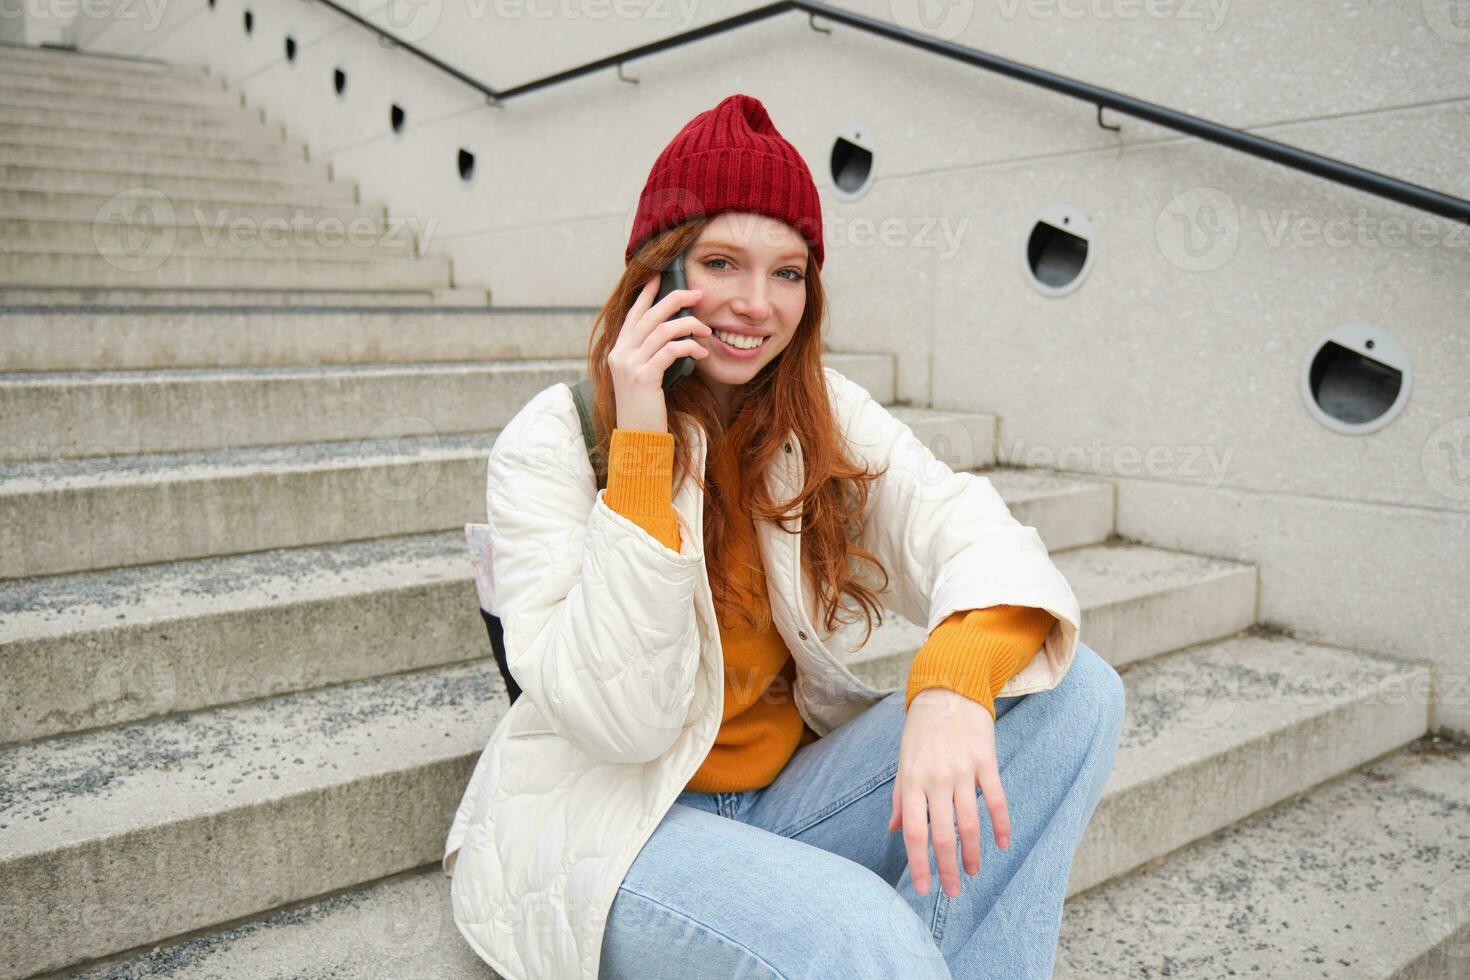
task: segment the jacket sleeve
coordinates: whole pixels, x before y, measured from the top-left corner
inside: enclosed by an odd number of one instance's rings
[[[500,432],[488,458],[486,493],[494,578],[509,670],[552,729],[601,762],[646,763],[670,749],[683,726],[694,691],[701,647],[694,600],[704,556],[687,535],[677,553],[609,506],[595,484],[568,388],[558,383],[535,396]]]
[[[1037,530],[1016,520],[987,477],[971,471],[954,471],[923,444],[908,426],[877,402],[866,389],[829,367],[824,367],[840,421],[854,456],[871,470],[886,469],[886,473],[872,484],[862,518],[861,544],[877,557],[889,574],[889,590],[879,594],[883,604],[931,633],[955,612],[1005,605],[1042,609],[1056,618],[1041,647],[1054,680],[1059,680],[1075,656],[1081,612],[1070,585],[1053,563]]]

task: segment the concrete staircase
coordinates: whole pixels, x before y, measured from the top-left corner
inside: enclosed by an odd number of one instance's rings
[[[288,196],[320,211],[388,219],[203,74],[162,65],[0,47],[0,446],[0,757],[0,978],[181,976],[492,977],[454,929],[439,860],[449,822],[476,758],[507,704],[479,617],[461,525],[483,519],[484,458],[499,429],[535,390],[579,377],[591,309],[499,309],[451,281],[448,263],[376,245],[341,255],[210,245],[191,218],[175,221],[172,250],[158,265],[118,275],[127,237],[89,238],[90,209],[132,186],[190,200],[269,217]],[[1073,865],[1058,975],[1446,977],[1470,975],[1470,755],[1427,737],[1430,671],[1415,663],[1299,641],[1258,624],[1254,567],[1121,541],[1114,532],[1115,488],[1108,482],[996,466],[994,416],[893,407],[953,468],[983,471],[1022,522],[1036,526],[1084,605],[1084,639],[1122,672],[1129,714],[1116,768]],[[870,683],[899,684],[923,631],[890,618],[863,649],[838,648]],[[892,403],[894,366],[887,356],[830,354],[827,362]]]

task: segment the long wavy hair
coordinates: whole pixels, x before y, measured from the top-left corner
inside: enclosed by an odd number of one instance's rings
[[[769,600],[761,603],[763,574],[754,544],[746,551],[755,560],[735,566],[729,559],[731,536],[745,525],[731,518],[744,506],[755,521],[770,521],[786,533],[801,534],[803,572],[812,584],[827,631],[857,619],[840,619],[844,596],[851,596],[867,624],[863,643],[883,617],[878,594],[888,587],[888,574],[874,554],[860,546],[860,516],[870,493],[869,484],[885,471],[869,472],[850,456],[829,400],[821,360],[825,300],[819,270],[809,250],[805,275],[807,304],[790,344],[736,393],[728,432],[714,393],[697,370],[665,392],[670,431],[675,435],[674,487],[692,477],[705,495],[703,530],[706,565],[722,622],[743,621],[749,628],[764,629],[771,624]],[[607,359],[628,314],[647,281],[696,241],[709,219],[701,215],[657,234],[634,254],[594,322],[587,362],[595,399],[596,457],[606,462],[617,417],[614,391]],[[791,430],[800,441],[805,461],[805,484],[791,501],[770,500],[763,474],[783,449],[782,438]],[[680,430],[690,424],[701,426],[707,435],[706,472],[703,479],[691,470],[691,451]],[[883,580],[877,592],[860,582],[856,562],[869,562]],[[719,450],[729,438],[730,466],[710,465],[726,458]]]

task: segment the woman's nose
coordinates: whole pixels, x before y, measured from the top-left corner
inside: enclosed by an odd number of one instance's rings
[[[767,288],[763,283],[742,288],[738,293],[732,304],[741,315],[758,321],[768,318],[771,312],[771,308],[767,292]]]

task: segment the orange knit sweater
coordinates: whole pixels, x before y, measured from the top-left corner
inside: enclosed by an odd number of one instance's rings
[[[723,717],[714,745],[685,788],[697,792],[727,792],[762,787],[773,781],[797,749],[819,738],[800,716],[792,692],[797,664],[774,626],[753,631],[738,623],[727,623],[722,612],[719,626],[724,655],[725,692]],[[933,687],[949,688],[984,705],[994,718],[994,700],[1000,689],[1037,653],[1056,620],[1045,609],[1000,605],[986,608],[956,611],[935,627],[911,663],[905,697],[905,711],[919,691]],[[605,503],[675,552],[680,548],[680,529],[672,501],[674,435],[668,432],[615,428],[612,436]],[[754,522],[747,510],[732,518],[727,553],[735,568],[745,561],[760,569]],[[709,464],[730,471],[739,453],[729,439],[712,447]],[[766,598],[764,576],[754,573],[735,586],[762,601]]]

